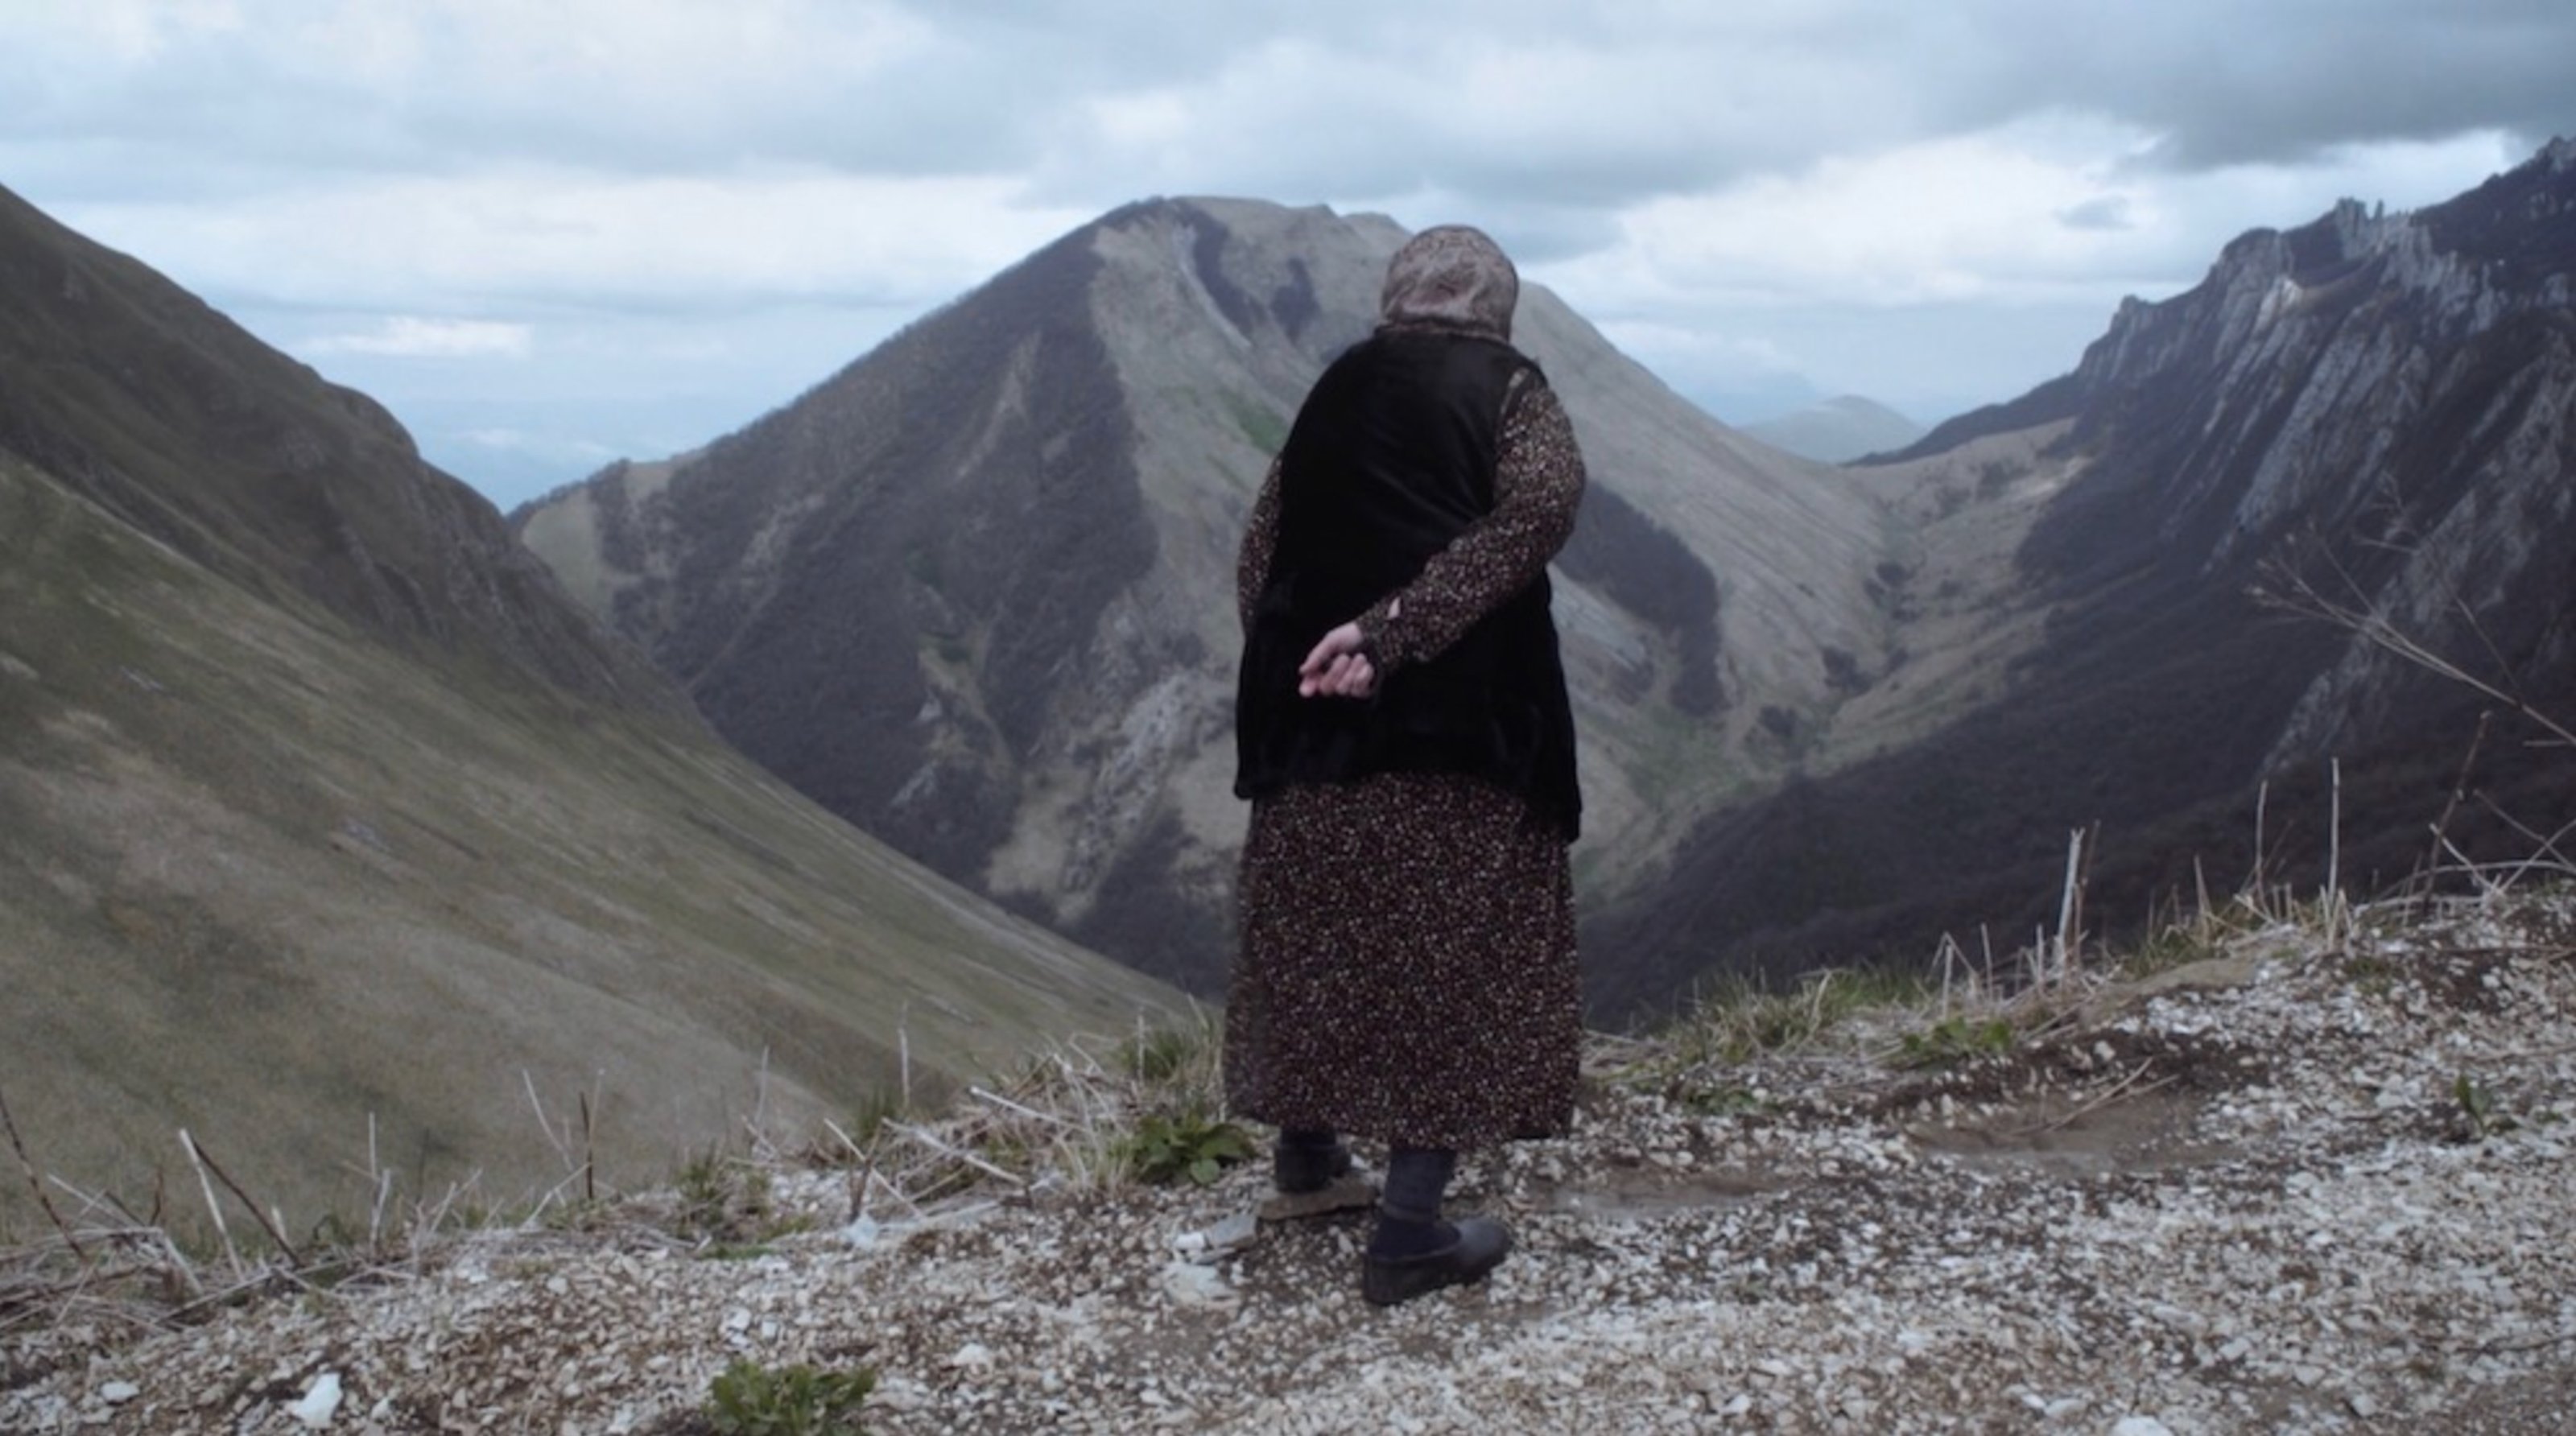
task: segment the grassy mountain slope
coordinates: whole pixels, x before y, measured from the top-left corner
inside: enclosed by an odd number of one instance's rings
[[[349,1195],[376,1118],[384,1163],[418,1184],[489,1170],[508,1189],[560,1170],[524,1093],[531,1083],[558,1123],[591,1093],[606,1171],[652,1175],[762,1101],[775,1113],[835,1113],[896,1088],[899,1029],[922,1084],[971,1075],[1071,1029],[1120,1030],[1169,1004],[1149,982],[993,911],[832,819],[690,725],[540,689],[493,663],[426,664],[386,649],[315,606],[261,599],[129,529],[21,461],[0,461],[0,530],[12,535],[0,578],[0,980],[13,995],[0,1030],[0,1079],[34,1147],[54,1169],[135,1190],[180,1160],[173,1129],[185,1125],[259,1191],[296,1203]]]
[[[529,1106],[533,1086],[557,1130],[586,1093],[608,1173],[656,1175],[756,1103],[782,1115],[844,1109],[901,1084],[899,1045],[925,1083],[973,1074],[1072,1028],[1122,1029],[1171,1003],[1169,991],[1001,914],[839,823],[716,741],[665,678],[576,607],[481,498],[422,462],[382,410],[273,352],[137,262],[103,250],[0,193],[0,983],[0,1091],[46,1165],[133,1194],[181,1159],[173,1132],[184,1125],[262,1194],[301,1210],[346,1193],[377,1118],[377,1158],[411,1185],[489,1171],[509,1194],[562,1167]]]
[[[97,246],[0,188],[0,448],[17,453],[129,524],[259,594],[308,596],[415,652],[480,652],[554,685],[631,705],[683,711],[668,687],[634,654],[566,604],[545,570],[517,547],[490,503],[421,460],[410,438],[374,400],[324,381],[133,258]]]

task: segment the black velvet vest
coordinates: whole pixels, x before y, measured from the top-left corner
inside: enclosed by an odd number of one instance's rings
[[[1256,799],[1297,783],[1342,781],[1388,771],[1459,773],[1486,779],[1515,793],[1570,842],[1581,821],[1573,725],[1544,573],[1477,622],[1445,652],[1386,677],[1370,700],[1299,697],[1297,666],[1326,631],[1352,619],[1415,577],[1427,560],[1491,510],[1504,395],[1515,373],[1537,367],[1506,343],[1454,334],[1388,331],[1353,347],[1331,365],[1307,397],[1281,455],[1279,528],[1267,581],[1248,623],[1237,698],[1237,796]]]

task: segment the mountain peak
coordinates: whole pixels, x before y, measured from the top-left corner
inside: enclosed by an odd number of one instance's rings
[[[1233,567],[1246,513],[1306,391],[1334,355],[1373,331],[1385,265],[1407,233],[1387,218],[1205,195],[1138,200],[1071,232],[692,463],[612,475],[522,517],[526,541],[690,688],[720,730],[804,791],[924,860],[1145,969],[1212,991],[1229,961],[1227,904],[1243,812],[1229,792],[1236,625]],[[1774,768],[1794,759],[1760,712],[1812,712],[1837,700],[1837,667],[1880,663],[1872,572],[1886,554],[1873,502],[1718,424],[1625,357],[1543,285],[1526,284],[1514,332],[1567,404],[1595,480],[1560,572],[1570,667],[1588,687],[1587,826],[1633,839],[1608,844],[1614,880],[1652,864],[1650,834],[1715,802],[1728,768]]]

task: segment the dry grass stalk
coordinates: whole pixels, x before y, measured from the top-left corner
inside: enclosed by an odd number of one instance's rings
[[[2379,606],[2365,596],[2356,580],[2327,554],[2321,556],[2344,592],[2340,597],[2326,593],[2305,573],[2277,561],[2266,566],[2267,583],[2255,588],[2252,595],[2261,604],[2334,624],[2387,653],[2445,679],[2468,688],[2514,711],[2548,733],[2556,746],[2576,747],[2576,732],[2543,712],[2514,690],[2510,673],[2491,681],[2430,647],[2427,642],[2405,631]],[[2449,605],[2492,659],[2496,648],[2465,598],[2452,594]]]
[[[2065,982],[2080,963],[2083,938],[2084,901],[2091,863],[2098,836],[2098,827],[2070,831],[2056,936],[2053,943],[2045,947],[2049,961],[2037,975],[2042,982]]]
[[[207,1174],[206,1167],[185,1128],[179,1130],[180,1143],[187,1154],[199,1180],[205,1203],[218,1236],[224,1247],[231,1269],[237,1278],[242,1274],[242,1263]]]
[[[136,1336],[201,1320],[238,1303],[288,1291],[322,1294],[414,1279],[468,1249],[575,1240],[545,1225],[560,1206],[595,1192],[589,1138],[597,1107],[584,1100],[582,1146],[576,1159],[572,1124],[554,1120],[523,1073],[531,1110],[570,1168],[563,1182],[506,1218],[487,1215],[478,1206],[479,1174],[405,1208],[382,1160],[378,1125],[371,1115],[362,1175],[370,1196],[362,1237],[291,1244],[279,1216],[258,1206],[191,1133],[180,1134],[220,1248],[221,1275],[202,1272],[158,1221],[137,1218],[111,1194],[90,1193],[51,1178],[69,1200],[37,1187],[54,1230],[42,1241],[0,1248],[0,1332],[77,1320],[102,1331]],[[1106,1187],[1128,1178],[1120,1145],[1147,1110],[1199,1105],[1213,1110],[1217,1065],[1212,1022],[1202,1021],[1143,1058],[1104,1060],[1076,1040],[1051,1050],[1015,1077],[969,1087],[959,1102],[934,1118],[883,1122],[866,1138],[835,1122],[805,1155],[816,1163],[851,1163],[850,1220],[878,1211],[908,1221],[934,1221],[976,1202],[978,1191],[1046,1186]],[[706,1243],[672,1233],[654,1197],[614,1213],[584,1207],[582,1230],[613,1224],[635,1241],[659,1237],[682,1249]],[[254,1262],[229,1230],[225,1191],[249,1210],[278,1252],[272,1261]],[[37,1171],[22,1142],[12,1142],[25,1172]]]
[[[2023,1129],[2014,1135],[2025,1137],[2058,1131],[2103,1108],[2130,1097],[2147,1095],[2178,1080],[2179,1074],[2170,1073],[2143,1087],[2136,1085],[2154,1064],[2150,1061],[2142,1061],[2121,1079],[2090,1100],[2069,1110],[2050,1122]]]
[[[0,1127],[4,1127],[12,1148],[31,1190],[39,1205],[74,1254],[86,1259],[82,1246],[47,1195],[7,1105],[4,1091],[0,1091]]]
[[[296,1248],[284,1235],[282,1221],[277,1220],[274,1208],[265,1213],[203,1147],[189,1138],[183,1129],[181,1136],[194,1159],[198,1159],[251,1214],[278,1251],[284,1254],[291,1266],[302,1266],[303,1260]]]

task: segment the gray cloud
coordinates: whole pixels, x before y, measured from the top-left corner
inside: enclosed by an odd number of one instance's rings
[[[2193,0],[2071,6],[2063,0],[1841,0],[1690,6],[1651,0],[1323,0],[1287,7],[1107,0],[548,0],[236,0],[231,7],[92,0],[0,12],[0,181],[172,273],[291,348],[304,343],[395,406],[432,405],[440,434],[543,434],[552,453],[666,448],[676,404],[618,397],[705,392],[691,423],[758,412],[1066,226],[1145,194],[1216,193],[1389,211],[1402,223],[1476,222],[1686,389],[1794,388],[1791,372],[1920,410],[1997,396],[2068,366],[2121,292],[2172,293],[2243,227],[2303,222],[2339,192],[2405,205],[2442,197],[2576,122],[2576,7],[2553,0]],[[506,378],[431,353],[527,333]],[[550,395],[550,415],[484,413],[511,393]]]
[[[2070,229],[2101,231],[2122,231],[2132,228],[2129,202],[2124,196],[2110,195],[2092,199],[2056,212],[2058,221]]]
[[[1959,95],[1955,118],[1976,124],[2050,105],[2115,117],[2163,137],[2153,157],[2159,165],[2190,170],[2251,163],[2295,165],[2354,144],[2437,141],[2477,131],[2506,131],[2525,149],[2576,126],[2576,6],[2530,0],[2465,0],[2451,5],[2414,0],[2287,0],[2268,5],[2182,0],[2151,6],[2076,6],[2012,2],[1970,7],[1989,45],[1977,66],[1956,72],[1977,77],[1978,94]]]
[[[2302,162],[2334,146],[2505,129],[2527,144],[2576,126],[2576,7],[2528,0],[2351,0],[2079,6],[2056,0],[1844,0],[1790,8],[1322,3],[1294,8],[1104,3],[854,6],[810,0],[717,8],[331,6],[260,10],[240,29],[175,32],[151,55],[125,60],[67,40],[0,59],[0,141],[75,137],[110,148],[130,180],[174,195],[340,168],[416,174],[513,161],[632,173],[711,172],[769,163],[902,175],[974,173],[1026,175],[1037,197],[1101,207],[1147,193],[1225,191],[1285,198],[1404,195],[1432,187],[1499,205],[1610,207],[1797,167],[1811,158],[1984,129],[2049,108],[2095,114],[2163,138],[2152,158],[2166,167]],[[1185,131],[1120,134],[1116,117],[1164,96],[1187,104]]]

